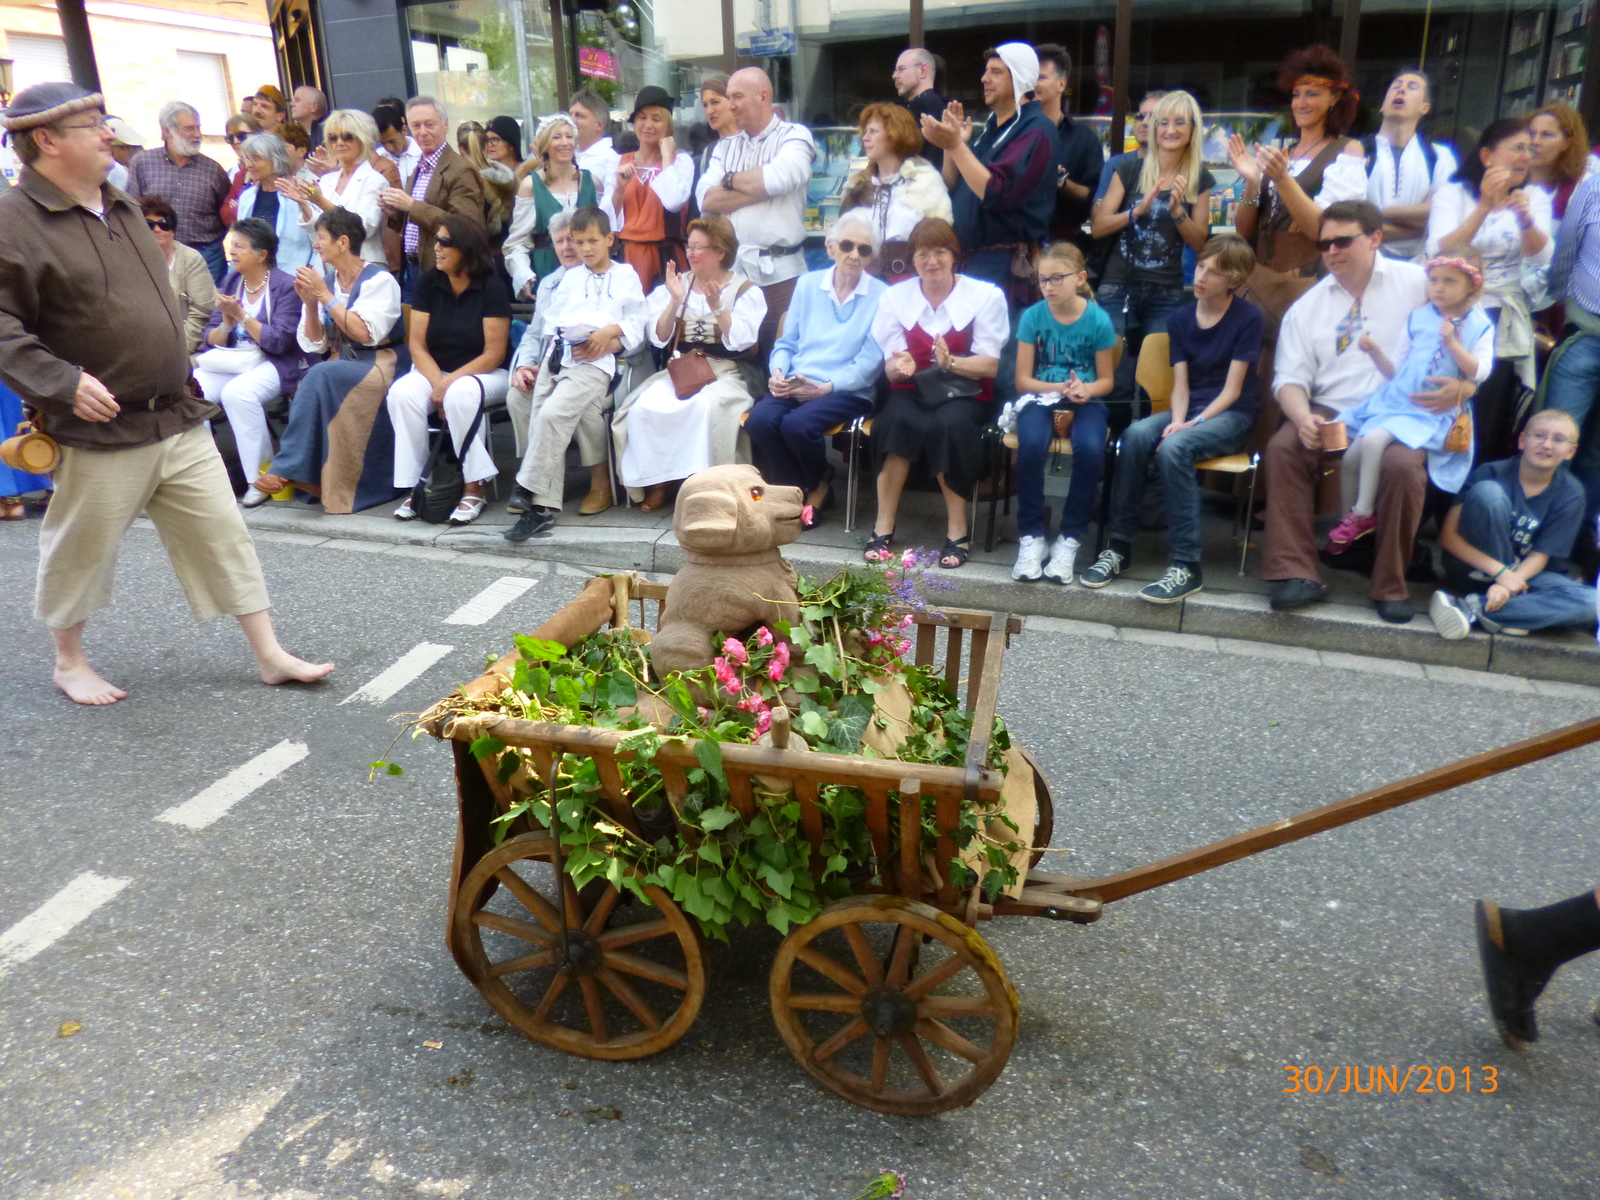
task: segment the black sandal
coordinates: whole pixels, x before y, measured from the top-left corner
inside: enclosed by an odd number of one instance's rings
[[[958,569],[966,564],[971,550],[971,533],[960,539],[947,539],[940,553],[938,566],[942,569]],[[950,557],[958,560],[952,564],[944,561]]]
[[[863,553],[864,560],[870,564],[877,565],[892,557],[891,545],[894,534],[892,530],[889,534],[873,534],[864,548]]]

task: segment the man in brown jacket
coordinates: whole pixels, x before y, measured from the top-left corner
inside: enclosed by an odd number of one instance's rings
[[[486,223],[482,180],[475,166],[448,146],[448,119],[440,103],[430,96],[417,96],[407,103],[407,124],[422,156],[416,171],[404,188],[386,188],[380,195],[380,205],[388,212],[391,226],[403,232],[404,265],[401,282],[403,299],[409,304],[420,272],[434,268],[434,236],[440,224],[453,215],[463,217],[482,226]]]
[[[263,683],[308,682],[327,676],[334,664],[310,664],[285,652],[273,632],[266,588],[251,538],[236,507],[223,463],[203,421],[219,410],[186,394],[188,362],[182,314],[169,284],[166,263],[134,200],[104,182],[112,160],[102,97],[71,84],[48,82],[18,92],[0,119],[24,167],[18,186],[0,196],[0,377],[39,415],[44,430],[61,444],[61,459],[41,530],[35,613],[52,630],[56,652],[54,682],[76,703],[113,704],[127,695],[89,667],[81,640],[88,615],[109,604],[120,538],[142,511],[155,523],[197,620],[227,612],[238,618],[257,657]]]

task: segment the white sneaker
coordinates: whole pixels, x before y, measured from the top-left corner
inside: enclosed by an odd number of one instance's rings
[[[1023,581],[1038,581],[1041,577],[1043,560],[1046,546],[1044,537],[1023,535],[1019,541],[1019,549],[1016,561],[1011,573],[1014,580]]]
[[[269,494],[258,489],[252,484],[247,490],[240,502],[242,507],[249,509],[257,507],[265,503],[271,498]]]
[[[1455,597],[1443,590],[1439,590],[1434,593],[1430,603],[1430,615],[1438,633],[1446,640],[1458,640],[1467,636],[1474,621],[1474,615]]]
[[[1043,569],[1044,576],[1063,585],[1072,583],[1074,576],[1075,559],[1081,543],[1076,539],[1058,535],[1053,545],[1050,559]]]

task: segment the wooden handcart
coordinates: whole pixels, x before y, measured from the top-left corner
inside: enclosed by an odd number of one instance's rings
[[[791,783],[806,837],[820,851],[824,824],[818,789],[831,783],[863,793],[876,868],[857,874],[853,892],[783,937],[769,975],[769,1000],[778,1032],[802,1067],[825,1087],[862,1106],[898,1115],[931,1115],[974,1102],[1002,1073],[1017,1035],[1019,998],[977,923],[1000,916],[1036,916],[1081,923],[1097,921],[1104,904],[1505,770],[1600,740],[1598,718],[1413,777],[1180,855],[1095,880],[1036,869],[1052,835],[1053,804],[1044,775],[1033,762],[1032,850],[1021,886],[992,899],[953,883],[950,867],[962,798],[999,804],[1006,780],[986,767],[1005,647],[1023,625],[1018,616],[948,610],[916,616],[915,662],[929,667],[941,660],[949,684],[965,684],[973,731],[965,769],[723,742],[722,759],[734,808],[749,817],[756,788]],[[688,1032],[706,998],[707,962],[695,921],[662,888],[645,885],[646,906],[603,880],[576,889],[550,832],[522,817],[496,846],[490,823],[517,801],[489,758],[475,758],[468,745],[485,734],[525,751],[552,786],[561,755],[593,759],[610,816],[632,833],[641,823],[624,788],[617,760],[629,758],[621,731],[478,714],[475,718],[434,718],[428,731],[453,743],[458,787],[459,820],[446,939],[459,968],[505,1020],[541,1043],[590,1059],[633,1060],[665,1049]],[[627,574],[595,580],[571,606],[591,614],[590,630],[658,622],[667,587]],[[675,809],[688,791],[687,773],[698,765],[693,749],[668,742],[654,757]],[[499,694],[506,681],[504,662],[465,688],[469,695]],[[936,814],[937,852],[922,853],[925,796]]]

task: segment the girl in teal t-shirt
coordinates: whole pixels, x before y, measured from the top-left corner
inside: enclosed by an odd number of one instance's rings
[[[1108,411],[1098,399],[1113,389],[1113,352],[1118,340],[1108,314],[1092,300],[1082,251],[1068,242],[1046,247],[1037,262],[1038,280],[1044,299],[1027,309],[1018,323],[1016,370],[1017,401],[1011,407],[1017,437],[1019,553],[1011,575],[1018,580],[1038,580],[1042,576],[1064,585],[1073,581],[1076,552],[1086,536],[1104,468]],[[1045,562],[1044,472],[1057,410],[1071,412],[1072,467],[1068,493],[1062,508],[1059,533]]]

